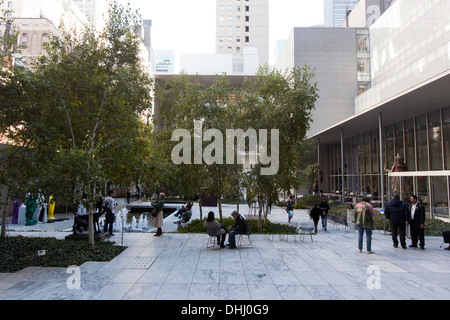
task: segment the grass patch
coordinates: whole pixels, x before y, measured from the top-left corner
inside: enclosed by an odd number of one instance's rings
[[[17,236],[18,237],[7,237],[4,239],[0,239],[0,272],[14,272],[30,266],[45,267],[62,267],[66,268],[72,265],[80,265],[88,261],[110,261],[127,248],[125,247],[115,246],[113,242],[96,242],[94,248],[91,248],[87,241],[75,241],[59,240],[55,238],[46,238]],[[45,255],[38,256],[39,250],[45,250]]]

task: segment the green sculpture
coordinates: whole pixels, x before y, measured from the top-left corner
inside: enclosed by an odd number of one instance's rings
[[[36,202],[37,196],[33,196],[31,193],[26,199],[25,203],[26,205],[26,210],[25,215],[26,221],[25,225],[28,226],[32,226],[37,224],[37,222],[34,218],[34,214],[37,208],[37,206]]]

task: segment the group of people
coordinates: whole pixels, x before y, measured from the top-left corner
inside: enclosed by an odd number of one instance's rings
[[[246,234],[248,229],[247,223],[245,218],[236,211],[233,211],[231,214],[235,221],[234,225],[228,227],[229,234],[228,238],[229,242],[225,245],[226,234],[227,232],[225,228],[219,221],[215,220],[214,213],[213,211],[210,211],[204,225],[206,229],[208,235],[217,236],[217,244],[222,248],[229,247],[229,249],[236,249],[236,235],[241,234]]]
[[[406,229],[409,224],[411,235],[411,245],[408,247],[425,249],[425,243],[424,228],[426,215],[424,206],[418,202],[418,197],[415,195],[411,195],[410,200],[411,204],[409,206],[400,199],[399,195],[395,195],[393,199],[387,203],[384,209],[385,218],[390,221],[393,245],[396,249],[400,244],[403,249],[407,249],[406,238]],[[364,197],[361,202],[357,203],[354,209],[349,204],[348,213],[352,218],[354,224],[358,226],[358,251],[362,253],[363,245],[363,240],[364,232],[366,235],[366,245],[367,253],[372,254],[371,246],[372,232],[374,228],[374,222],[375,212],[368,197]]]
[[[418,202],[418,197],[415,195],[411,195],[410,200],[411,204],[409,206],[402,201],[397,194],[391,201],[386,204],[384,211],[386,218],[390,221],[392,234],[393,246],[397,248],[400,244],[402,248],[406,249],[406,229],[409,224],[410,227],[412,244],[408,247],[424,249],[425,247],[424,227],[426,214],[424,206]],[[372,254],[371,246],[372,232],[374,228],[374,222],[375,212],[369,198],[364,196],[361,202],[357,203],[355,207],[351,204],[348,205],[347,212],[347,221],[350,231],[354,232],[356,226],[358,226],[358,251],[362,253],[364,232],[366,235],[366,248],[368,254]],[[322,219],[322,230],[327,231],[327,216],[330,208],[326,198],[322,198],[320,203],[318,203],[310,210],[310,217],[314,223],[315,234],[316,233],[319,220]],[[292,198],[288,203],[287,209],[289,224],[293,215],[292,210]]]

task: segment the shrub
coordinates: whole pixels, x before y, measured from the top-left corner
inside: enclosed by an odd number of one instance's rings
[[[45,238],[16,236],[18,237],[7,237],[0,240],[0,272],[14,272],[30,266],[49,267],[67,267],[73,265],[80,265],[87,261],[109,261],[126,249],[127,247],[115,246],[113,242],[96,242],[95,247],[91,248],[87,241],[75,241],[59,240],[55,238]],[[36,253],[40,250],[45,250],[45,255],[40,256]]]
[[[295,231],[295,228],[286,224],[274,223],[268,220],[266,222],[262,221],[262,230],[259,232],[258,229],[258,220],[252,219],[248,219],[247,222],[252,228],[252,233],[262,233],[263,234],[270,233],[279,234],[289,232],[291,233]],[[198,219],[193,220],[188,226],[184,227],[179,227],[178,230],[179,233],[205,233],[205,228],[203,225],[206,219],[206,218],[202,220]],[[231,217],[223,218],[222,224],[227,231],[228,227],[235,224],[235,220]]]

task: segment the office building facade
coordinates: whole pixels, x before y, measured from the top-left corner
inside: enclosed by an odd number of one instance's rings
[[[318,158],[323,174],[320,179],[320,188],[324,193],[337,195],[343,198],[369,195],[382,206],[395,194],[400,194],[403,200],[408,201],[410,194],[416,194],[425,205],[428,216],[446,220],[450,219],[450,99],[449,93],[450,84],[450,2],[443,0],[397,0],[368,28],[370,60],[370,88],[356,96],[353,103],[354,109],[353,115],[311,135],[319,144]],[[314,121],[322,121],[318,117]]]
[[[358,3],[359,0],[324,0],[324,27],[340,27],[346,20],[348,10],[352,10]]]
[[[216,0],[216,54],[243,54],[245,48],[255,48],[259,57],[259,66],[269,62],[269,0]]]

